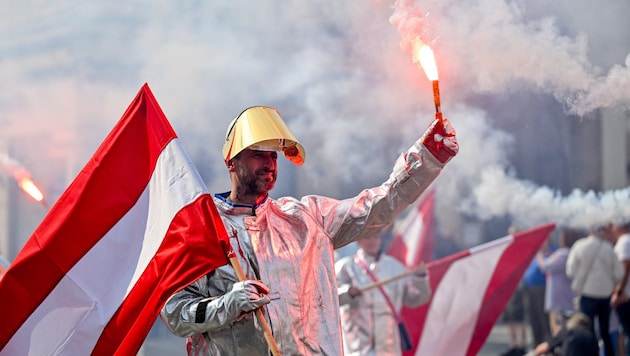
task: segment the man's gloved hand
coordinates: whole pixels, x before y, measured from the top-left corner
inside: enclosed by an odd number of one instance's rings
[[[442,120],[435,119],[425,133],[422,139],[422,141],[425,146],[441,163],[446,163],[457,154],[459,147],[454,129],[450,124],[447,118],[442,118]]]
[[[422,277],[426,277],[427,273],[427,271],[426,264],[422,261],[415,269],[415,271],[414,271],[416,275]]]
[[[349,294],[351,298],[355,298],[361,296],[363,293],[360,288],[359,288],[355,286],[351,286],[348,291],[348,295]]]
[[[254,310],[270,302],[269,294],[270,290],[262,281],[254,280],[245,280],[234,284],[231,291],[224,295],[224,302],[227,308],[234,312],[237,315]]]

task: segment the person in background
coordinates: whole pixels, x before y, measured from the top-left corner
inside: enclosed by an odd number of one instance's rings
[[[509,348],[500,354],[500,356],[521,356],[527,352],[527,325],[525,321],[525,313],[524,288],[523,281],[521,280],[504,309],[502,316],[502,320],[505,324],[507,326],[509,338]],[[512,234],[516,233],[518,229],[516,225],[511,225],[508,229],[508,234]]]
[[[399,314],[403,305],[412,308],[425,303],[430,299],[431,292],[425,264],[421,263],[414,273],[407,277],[384,284],[379,288],[361,289],[380,281],[407,273],[406,267],[396,259],[382,253],[382,232],[361,238],[358,242],[359,248],[356,254],[342,258],[335,265],[339,295],[340,311],[344,350],[345,355],[365,356],[372,355],[402,355],[401,341],[405,343],[403,325]]]
[[[546,274],[545,305],[545,310],[549,316],[549,324],[551,336],[555,336],[560,330],[565,323],[567,318],[574,312],[574,301],[575,295],[571,287],[571,281],[566,274],[566,264],[571,246],[580,238],[587,234],[579,230],[568,228],[561,228],[559,234],[559,248],[557,249],[546,258],[542,252],[537,253],[538,264]]]
[[[509,349],[500,354],[500,356],[521,356],[527,352],[527,325],[525,322],[525,312],[523,292],[523,285],[521,281],[515,290],[512,296],[506,305],[502,315],[502,320],[508,328],[509,342]]]
[[[613,232],[617,238],[614,248],[615,253],[622,264],[623,268],[623,275],[621,280],[616,286],[611,300],[611,304],[618,318],[623,334],[623,343],[626,356],[630,356],[630,283],[627,282],[630,277],[630,220],[614,225]]]
[[[227,265],[214,270],[170,297],[162,308],[161,317],[171,332],[180,337],[187,337],[187,348],[190,355],[267,355],[276,348],[284,355],[343,355],[339,310],[339,302],[334,263],[334,249],[377,233],[388,225],[426,190],[449,160],[456,155],[458,148],[455,132],[446,119],[434,121],[423,136],[398,158],[388,178],[380,186],[365,189],[352,198],[340,199],[311,194],[300,199],[292,197],[273,198],[268,195],[275,185],[278,173],[278,151],[296,165],[303,165],[305,150],[289,130],[277,110],[263,106],[247,108],[229,124],[223,148],[223,156],[231,181],[231,191],[214,195],[214,203],[228,233],[229,243],[245,275],[244,281],[235,272],[240,268]],[[342,153],[337,161],[329,164],[342,166],[344,157]]]
[[[625,351],[624,344],[622,328],[616,313],[612,311],[614,310],[611,303],[611,309],[609,327],[609,334],[615,351],[615,355],[620,356],[625,355]],[[600,347],[600,356],[604,356],[604,350]],[[599,335],[599,331],[596,329],[596,335]]]
[[[551,336],[549,324],[549,318],[545,310],[546,277],[537,258],[534,258],[526,270],[523,277],[525,308],[527,320],[528,319],[533,338],[534,346],[543,342]],[[550,255],[551,251],[548,239],[540,249],[538,253],[545,258]]]
[[[611,298],[616,285],[620,282],[623,276],[623,268],[613,249],[616,238],[612,232],[612,224],[597,225],[592,229],[590,235],[577,241],[570,250],[566,267],[567,276],[572,280],[571,288],[579,299],[579,311],[589,316],[592,326],[596,317],[598,321],[599,333],[604,345],[605,356],[615,356],[615,348],[609,332],[610,324]]]
[[[591,319],[586,315],[577,311],[571,316],[558,334],[538,345],[531,354],[538,356],[554,355],[561,356],[595,356],[599,354],[599,348],[597,339],[594,334]]]

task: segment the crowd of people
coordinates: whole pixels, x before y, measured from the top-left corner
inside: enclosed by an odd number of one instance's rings
[[[543,308],[529,293],[521,297],[517,291],[504,311],[508,327],[514,328],[513,310],[521,308],[528,311],[529,317],[520,316],[520,325],[530,324],[533,340],[528,344],[525,331],[514,335],[510,342],[510,348],[500,355],[506,356],[527,355],[618,356],[630,355],[629,339],[630,323],[630,287],[628,281],[630,273],[630,221],[596,225],[589,232],[565,227],[559,230],[557,247],[543,246],[530,267],[537,266],[544,275],[545,302]],[[548,316],[548,325],[543,328],[538,324],[535,313],[543,313]],[[516,307],[514,303],[523,303]],[[528,273],[523,277],[526,281]],[[515,335],[522,335],[519,339]]]

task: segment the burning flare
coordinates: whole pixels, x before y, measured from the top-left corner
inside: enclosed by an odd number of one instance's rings
[[[24,177],[18,181],[18,184],[21,189],[38,202],[42,202],[44,197],[43,198],[43,194],[40,190],[30,178]]]
[[[439,89],[438,72],[434,54],[432,49],[428,45],[418,38],[412,43],[413,57],[413,62],[419,62],[428,78],[432,83],[434,102],[436,113],[436,119],[442,120],[441,103]]]
[[[413,49],[413,58],[414,62],[418,62],[420,64],[429,80],[432,81],[438,81],[438,72],[434,54],[433,50],[428,45],[418,38],[417,38],[412,45]]]
[[[31,177],[30,173],[15,160],[10,157],[5,153],[0,152],[0,174],[6,173],[12,176],[18,184],[19,187],[32,198],[36,201],[46,205],[43,194],[39,188],[35,184],[30,177]]]

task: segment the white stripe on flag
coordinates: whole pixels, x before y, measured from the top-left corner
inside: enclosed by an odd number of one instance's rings
[[[78,355],[90,354],[104,327],[135,284],[158,249],[174,216],[183,208],[202,194],[207,193],[206,187],[184,151],[178,139],[173,139],[160,154],[154,172],[149,183],[150,190],[145,190],[139,200],[123,218],[72,268],[15,334],[0,354],[5,355],[53,355],[57,354]],[[37,276],[33,276],[33,283],[37,283]]]
[[[487,287],[494,273],[496,265],[504,251],[511,243],[513,237],[509,236],[500,240],[501,243],[493,244],[487,248],[470,252],[471,254],[465,258],[459,259],[453,262],[445,274],[433,295],[426,320],[425,326],[415,355],[465,355],[469,347],[471,337],[475,329],[479,313]],[[444,334],[450,336],[445,338]],[[452,342],[458,340],[457,344]]]
[[[420,245],[423,241],[422,234],[424,227],[424,218],[420,210],[419,211],[416,206],[410,214],[408,214],[404,222],[404,227],[401,232],[402,234],[402,238],[407,247],[407,251],[404,262],[406,266],[414,266],[417,256],[420,252]]]

